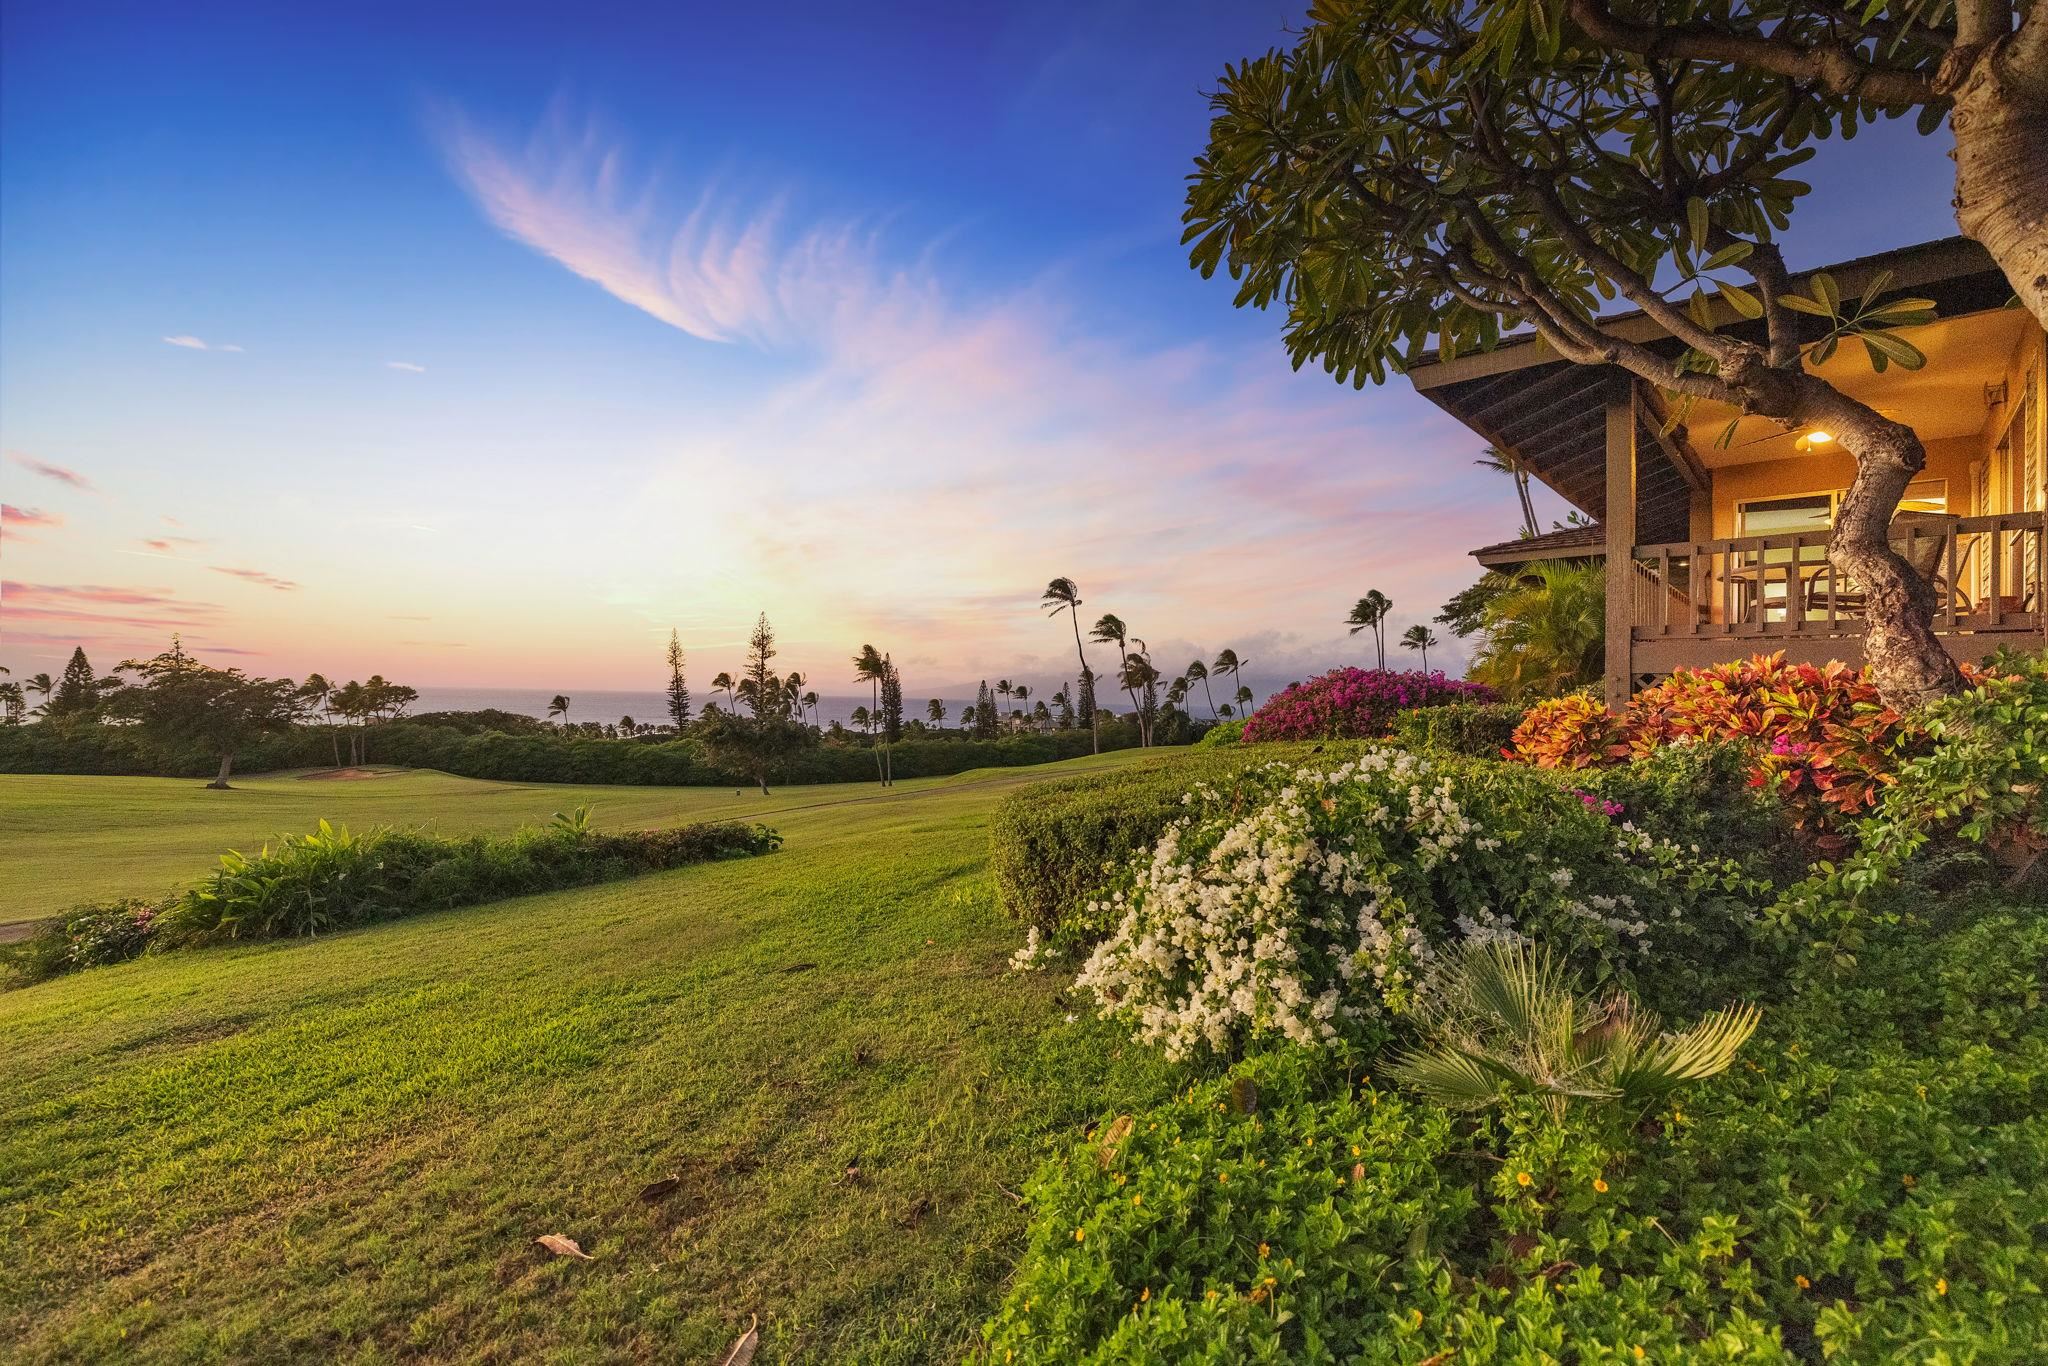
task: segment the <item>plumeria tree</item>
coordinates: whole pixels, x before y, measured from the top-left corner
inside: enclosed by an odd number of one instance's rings
[[[1834,434],[1857,464],[1829,545],[1829,562],[1864,590],[1869,609],[1865,651],[1886,700],[1907,706],[1959,687],[1961,674],[1932,631],[1933,591],[1887,543],[1891,516],[1926,455],[1914,430],[1841,391],[1807,367],[1853,340],[1877,368],[1920,365],[1922,357],[1895,329],[1930,319],[1927,300],[1884,298],[1881,278],[1850,299],[1822,278],[1795,282],[1775,240],[1808,187],[1792,177],[1819,114],[1790,81],[1764,70],[1595,45],[1562,19],[1563,7],[1524,2],[1474,7],[1459,0],[1321,0],[1295,46],[1228,68],[1212,100],[1214,119],[1188,193],[1186,219],[1193,266],[1237,279],[1239,305],[1284,308],[1289,353],[1357,386],[1424,360],[1486,349],[1524,328],[1564,361],[1619,368],[1665,392],[1678,419],[1696,399]],[[1598,322],[1606,301],[1618,298],[1640,310],[1679,344],[1671,349],[1618,336]]]
[[[1858,122],[1913,113],[1923,133],[1935,134],[1945,119],[1953,137],[1956,219],[1963,233],[1981,243],[2003,270],[2024,306],[2048,327],[2048,9],[2035,0],[1864,0],[1843,4],[1790,0],[1518,0],[1489,6],[1485,22],[1499,36],[1518,24],[1540,46],[1567,34],[1619,55],[1773,88],[1786,142],[1854,131]]]

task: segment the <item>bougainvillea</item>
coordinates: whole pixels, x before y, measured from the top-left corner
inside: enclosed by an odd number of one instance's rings
[[[1866,814],[1878,801],[1900,762],[1923,746],[1924,738],[1881,700],[1866,671],[1840,664],[1795,664],[1776,653],[1698,670],[1679,670],[1663,682],[1635,694],[1620,717],[1611,716],[1589,697],[1569,697],[1540,704],[1528,713],[1511,746],[1510,757],[1541,767],[1575,769],[1622,763],[1676,743],[1734,740],[1752,747],[1752,783],[1776,793],[1793,812],[1800,826],[1826,853],[1838,852],[1850,842],[1850,819]]]
[[[1404,711],[1458,702],[1485,703],[1497,700],[1493,690],[1484,685],[1453,680],[1438,672],[1373,670],[1345,667],[1288,687],[1268,700],[1243,726],[1242,743],[1281,741],[1384,738],[1389,734],[1395,717]]]

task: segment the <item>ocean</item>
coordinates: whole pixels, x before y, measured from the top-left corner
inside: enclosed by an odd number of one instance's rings
[[[541,689],[420,687],[420,698],[410,710],[414,712],[495,709],[548,720],[548,705],[555,692]],[[568,692],[570,722],[616,723],[629,715],[639,724],[664,724],[668,722],[666,692],[650,690],[592,690]],[[822,725],[836,720],[849,725],[854,708],[871,706],[870,694],[825,695],[821,691],[817,716]],[[947,724],[953,725],[973,698],[943,698],[947,706]],[[905,717],[925,718],[926,698],[905,696]],[[711,693],[692,687],[693,709],[715,697],[723,707],[728,702],[723,692]],[[1003,699],[997,698],[998,707],[1007,710]]]

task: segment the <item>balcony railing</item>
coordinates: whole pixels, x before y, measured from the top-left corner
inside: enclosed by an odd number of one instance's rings
[[[1633,633],[1637,640],[1698,637],[1769,638],[1822,638],[1862,634],[1868,605],[1862,588],[1827,562],[1825,550],[1829,532],[1818,530],[1774,535],[1636,546],[1631,581]],[[1963,518],[1905,515],[1893,524],[1892,545],[1933,584],[1936,596],[1935,630],[1945,634],[2042,631],[2048,579],[2043,560],[2048,521],[2041,512]]]

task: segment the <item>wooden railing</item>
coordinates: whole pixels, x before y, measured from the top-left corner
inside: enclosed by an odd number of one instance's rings
[[[1859,634],[1864,630],[1866,603],[1861,587],[1827,563],[1827,531],[1636,546],[1630,590],[1635,635],[1638,639],[1700,637],[1822,637]],[[1902,518],[1893,526],[1892,545],[1935,586],[1937,632],[2041,631],[2048,592],[2048,521],[2041,512],[1964,518]]]

